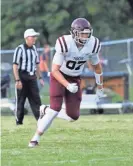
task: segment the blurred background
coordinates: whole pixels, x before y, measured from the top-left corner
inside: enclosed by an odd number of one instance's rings
[[[59,0],[48,0],[50,1],[42,0],[2,0],[1,5],[1,75],[1,99],[7,99],[14,103],[15,98],[14,85],[14,81],[12,71],[12,63],[13,55],[15,47],[24,42],[23,35],[24,31],[28,28],[33,28],[41,34],[37,42],[38,52],[40,56],[45,52],[46,48],[45,46],[48,45],[49,47],[47,63],[50,72],[51,66],[51,62],[54,52],[54,46],[57,38],[62,35],[69,34],[71,24],[74,19],[78,17],[84,17],[89,20],[92,25],[94,32],[94,36],[98,37],[102,44],[102,48],[100,54],[101,63],[103,67],[105,92],[107,94],[108,98],[107,102],[114,103],[129,101],[127,102],[133,102],[133,32],[133,0],[96,0],[98,1],[90,0],[75,0],[77,1],[67,0],[63,1]],[[90,87],[94,88],[94,77],[90,69],[85,68],[82,77],[82,81],[81,88],[83,89],[83,93],[89,93]],[[46,80],[44,87],[40,87],[40,93],[42,102],[49,103],[49,84]],[[2,103],[4,107],[5,104]]]

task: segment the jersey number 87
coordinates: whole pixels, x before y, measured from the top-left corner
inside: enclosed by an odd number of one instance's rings
[[[71,61],[67,61],[66,66],[68,68],[71,70],[79,70],[80,68],[86,61],[73,61],[69,60]]]

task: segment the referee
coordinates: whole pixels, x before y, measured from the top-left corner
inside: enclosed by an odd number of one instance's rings
[[[37,38],[40,34],[33,29],[27,29],[24,33],[24,35],[25,43],[22,44],[18,46],[15,50],[13,60],[13,72],[15,79],[15,85],[16,103],[15,116],[16,120],[16,124],[19,125],[23,124],[24,114],[24,106],[26,99],[27,98],[28,98],[32,111],[36,119],[37,121],[39,117],[39,108],[41,104],[41,100],[39,95],[39,91],[37,81],[37,76],[40,80],[40,82],[43,86],[44,84],[44,83],[40,74],[39,65],[39,57],[36,48],[34,44],[35,44]]]

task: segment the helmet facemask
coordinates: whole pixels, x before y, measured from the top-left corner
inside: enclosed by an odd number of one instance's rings
[[[72,29],[71,32],[71,34],[76,43],[78,43],[82,45],[86,45],[84,44],[87,43],[91,37],[93,32],[93,29],[89,30],[91,29],[85,29],[81,31],[81,30]]]

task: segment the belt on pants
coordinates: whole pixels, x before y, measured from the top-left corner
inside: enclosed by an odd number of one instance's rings
[[[20,73],[25,73],[31,76],[35,75],[35,72],[28,72],[23,70],[19,70]]]

